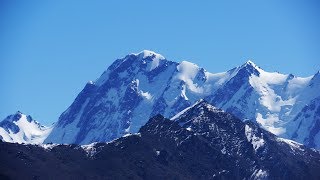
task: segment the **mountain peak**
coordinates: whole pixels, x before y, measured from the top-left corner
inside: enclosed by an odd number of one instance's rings
[[[135,59],[140,61],[144,64],[146,64],[148,65],[147,69],[150,71],[151,71],[159,66],[165,62],[166,58],[160,54],[157,53],[149,50],[144,50],[138,53],[131,53],[138,58],[137,59]]]
[[[245,64],[253,66],[257,66],[256,65],[253,61],[249,60],[245,62]]]
[[[192,105],[193,106],[188,107],[180,112],[170,119],[171,120],[175,120],[179,119],[187,114],[189,114],[189,112],[193,112],[194,111],[198,113],[196,114],[203,114],[205,111],[210,112],[222,112],[224,111],[212,105],[205,100],[203,99],[201,99]]]
[[[7,121],[13,123],[13,122],[18,123],[18,121],[25,120],[30,123],[33,122],[36,124],[40,124],[29,115],[27,115],[21,112],[22,111],[17,111],[17,112],[6,117],[3,121]],[[0,126],[1,128],[1,124]]]
[[[240,66],[243,67],[251,67],[256,69],[260,69],[253,61],[249,60],[247,61],[242,65]]]
[[[245,70],[248,74],[249,72],[249,75],[254,74],[258,76],[259,76],[260,72],[258,71],[262,69],[260,68],[254,63],[250,60],[248,60],[248,61],[244,63],[244,64],[239,67],[238,68],[239,71],[243,70],[241,71],[245,72]]]
[[[204,107],[211,110],[217,110],[219,109],[215,107],[205,100],[203,99],[201,99],[197,101],[193,106],[193,107],[198,108]]]
[[[313,75],[311,81],[313,85],[315,82],[319,82],[320,80],[320,71],[317,71],[317,73]]]
[[[16,113],[10,115],[2,121],[6,121],[13,122],[19,121],[22,117],[23,116],[24,116],[26,115],[21,112],[22,111],[17,111]]]
[[[162,60],[166,58],[163,56],[162,55],[150,50],[144,50],[136,54],[134,52],[133,54],[142,58],[143,59],[149,58],[154,59],[158,59]]]

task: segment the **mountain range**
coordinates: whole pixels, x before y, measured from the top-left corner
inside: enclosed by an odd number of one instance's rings
[[[320,73],[305,78],[273,72],[267,72],[250,61],[223,73],[211,73],[192,63],[185,61],[179,63],[167,60],[162,55],[146,50],[136,54],[130,54],[114,62],[97,80],[88,82],[67,110],[63,112],[56,123],[49,127],[43,126],[31,117],[19,111],[0,122],[0,179],[82,179],[175,179],[320,179],[320,151],[320,125]]]
[[[233,114],[242,120],[255,122],[268,131],[283,138],[287,138],[314,148],[320,148],[319,118],[320,114],[319,105],[320,72],[310,77],[298,77],[291,74],[283,74],[276,72],[267,72],[250,61],[223,73],[211,73],[192,63],[185,61],[179,63],[168,60],[161,55],[151,51],[145,50],[136,54],[130,54],[112,63],[97,80],[88,82],[67,110],[62,113],[49,136],[45,139],[44,143],[88,144],[95,142],[108,142],[129,133],[136,133],[150,118],[157,114],[161,114],[165,117],[170,119],[180,111],[190,106],[200,99],[204,99],[215,106]]]
[[[154,116],[141,127],[138,133],[126,135],[108,143],[94,143],[87,145],[61,145],[57,144],[23,145],[15,143],[8,143],[0,142],[0,179],[7,179],[65,179],[199,179],[320,179],[320,152],[290,140],[281,138],[261,128],[255,123],[249,120],[244,122],[233,115],[211,105],[203,99],[199,101],[175,115],[170,119],[165,118],[161,115]]]

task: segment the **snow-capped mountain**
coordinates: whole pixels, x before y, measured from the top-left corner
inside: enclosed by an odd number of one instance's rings
[[[218,73],[211,73],[186,60],[179,63],[168,60],[159,54],[146,50],[136,54],[131,54],[121,59],[116,60],[95,82],[91,81],[86,85],[71,105],[60,117],[54,129],[44,142],[86,144],[94,142],[103,142],[112,140],[125,134],[138,132],[139,128],[147,122],[148,118],[160,113],[170,119],[177,113],[201,99],[205,99],[212,104],[228,112],[232,113],[243,120],[249,120],[257,122],[264,128],[277,135],[291,139],[296,137],[295,132],[299,133],[299,126],[293,121],[303,108],[320,95],[318,91],[320,87],[319,74],[305,78],[297,77],[291,74],[286,75],[275,72],[271,73],[265,71],[250,61],[226,72]],[[300,143],[306,143],[304,138],[296,138]],[[320,140],[313,139],[316,148]],[[313,137],[319,137],[318,133]]]
[[[43,142],[47,137],[51,131],[53,127],[47,127],[43,126],[32,118],[32,117],[28,115],[28,116],[18,111],[17,113],[9,116],[2,121],[0,123],[0,140],[1,140],[5,142],[17,143],[38,144],[43,143]]]
[[[0,142],[0,177],[10,179],[49,179],[53,176],[57,179],[103,179],[107,178],[114,179],[293,179],[320,179],[320,153],[290,140],[279,138],[273,134],[261,128],[257,124],[250,121],[244,122],[232,115],[207,103],[206,101],[200,100],[190,107],[173,116],[171,120],[167,119],[160,115],[153,117],[135,134],[126,135],[109,143],[93,143],[89,145],[28,145],[23,145]]]

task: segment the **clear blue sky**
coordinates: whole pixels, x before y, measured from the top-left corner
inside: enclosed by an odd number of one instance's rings
[[[71,103],[84,86],[87,81],[96,79],[114,60],[132,52],[139,52],[144,49],[152,50],[164,55],[167,59],[176,61],[187,60],[194,62],[212,72],[218,72],[225,71],[239,65],[250,59],[267,71],[279,71],[283,73],[292,73],[299,76],[310,76],[320,69],[320,1],[269,0],[261,1],[252,0],[236,1],[221,0],[217,1],[183,1],[163,0],[155,2],[147,1],[96,0],[90,1],[30,1],[20,1],[2,0],[0,4],[0,72],[1,87],[0,98],[0,120],[19,110],[32,116],[46,125],[56,121],[58,117]]]

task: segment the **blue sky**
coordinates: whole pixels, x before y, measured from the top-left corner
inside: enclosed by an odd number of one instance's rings
[[[284,73],[292,73],[298,76],[310,76],[320,69],[319,63],[320,51],[320,3],[316,1],[273,0],[263,1],[250,0],[238,1],[180,1],[164,0],[156,2],[148,1],[123,1],[119,0],[101,1],[8,1],[0,1],[0,78],[1,82],[0,103],[0,119],[19,110],[30,115],[46,125],[56,121],[58,117],[71,103],[84,86],[87,81],[96,79],[114,60],[132,52],[139,52],[144,49],[149,49],[164,55],[167,59],[176,61],[187,60],[206,68],[209,72],[218,72],[225,71],[242,64],[249,59],[267,71],[278,71]]]

